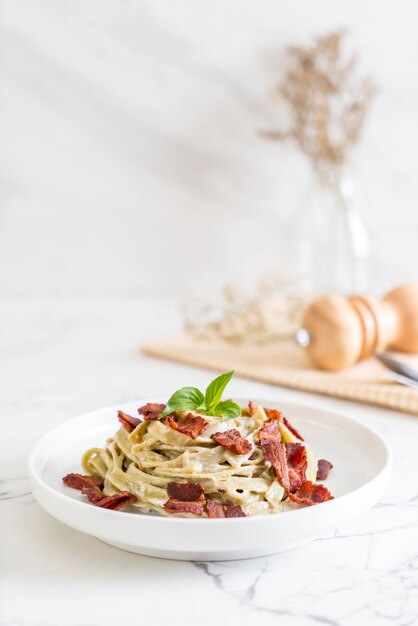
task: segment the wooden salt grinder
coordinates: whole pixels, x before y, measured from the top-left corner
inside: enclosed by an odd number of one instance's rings
[[[369,356],[374,352],[389,349],[412,353],[418,352],[418,284],[409,284],[397,288],[391,291],[379,302],[365,296],[356,295],[348,298],[332,295],[314,301],[305,311],[302,322],[302,328],[296,332],[296,342],[306,350],[313,362],[321,368],[334,371],[342,370]]]

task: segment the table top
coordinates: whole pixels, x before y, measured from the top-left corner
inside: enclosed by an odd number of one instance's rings
[[[113,625],[208,624],[221,621],[229,626],[253,624],[290,626],[366,624],[370,625],[413,624],[418,620],[418,473],[414,466],[418,436],[418,418],[406,415],[238,379],[234,381],[234,393],[302,402],[343,411],[371,425],[387,438],[394,452],[394,472],[390,486],[380,503],[363,517],[290,552],[249,560],[222,562],[194,563],[154,559],[120,551],[63,525],[45,513],[33,499],[26,475],[26,458],[31,447],[40,436],[56,424],[88,410],[135,399],[146,393],[170,392],[186,383],[203,387],[211,376],[207,371],[143,357],[137,347],[154,336],[175,331],[178,326],[177,312],[174,304],[145,300],[117,302],[4,302],[0,307],[1,348],[0,367],[2,420],[0,425],[1,517],[0,551],[2,558],[0,593],[0,624],[21,626],[38,625],[57,626]]]

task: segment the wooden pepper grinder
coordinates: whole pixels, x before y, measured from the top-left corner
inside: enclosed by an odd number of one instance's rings
[[[329,296],[314,301],[305,311],[302,322],[302,328],[298,330],[295,337],[298,344],[305,349],[314,363],[321,368],[334,371],[342,370],[369,356],[374,352],[389,349],[412,353],[418,352],[418,284],[409,284],[397,288],[388,293],[379,303],[368,297],[357,295],[347,298],[336,296]]]

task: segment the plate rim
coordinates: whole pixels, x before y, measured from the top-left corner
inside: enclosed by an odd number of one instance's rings
[[[335,508],[360,492],[371,487],[375,482],[379,482],[384,474],[390,477],[393,464],[393,454],[390,446],[384,437],[372,427],[363,423],[360,419],[352,417],[341,411],[325,408],[307,403],[282,401],[270,399],[256,399],[261,405],[280,404],[296,409],[315,410],[355,424],[369,433],[378,441],[385,454],[385,458],[382,467],[370,480],[342,495],[322,503],[320,509],[324,513]],[[44,481],[36,468],[36,457],[39,453],[39,449],[54,433],[71,424],[104,412],[115,411],[129,404],[143,403],[146,398],[142,398],[138,401],[134,400],[120,403],[85,412],[67,420],[50,429],[39,438],[32,447],[28,456],[27,465],[29,478],[33,489],[35,485],[61,501],[71,502],[76,507],[89,507],[93,515],[109,515],[115,512],[92,506],[87,502],[75,499],[53,488]],[[287,518],[289,514],[296,515],[300,518],[304,515],[310,515],[319,508],[307,506],[295,509],[274,513],[229,519],[186,518],[170,517],[125,511],[118,511],[118,519],[152,520],[152,524],[164,524],[168,523],[180,525],[207,525],[231,523],[244,524],[259,523],[260,519],[273,520]],[[237,401],[242,402],[243,398],[238,398]]]

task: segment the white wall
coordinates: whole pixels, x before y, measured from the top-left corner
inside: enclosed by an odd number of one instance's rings
[[[169,0],[5,0],[1,16],[2,62],[0,253],[0,298],[98,297],[130,297],[148,294],[176,294],[237,278],[245,282],[280,262],[280,251],[285,234],[282,223],[292,209],[307,173],[305,163],[293,147],[267,143],[257,136],[258,129],[272,126],[280,119],[266,96],[283,72],[284,48],[335,27],[348,26],[351,32],[350,44],[361,53],[362,67],[373,75],[381,88],[355,160],[361,185],[370,200],[373,229],[375,284],[380,289],[396,281],[418,279],[418,178],[416,174],[418,159],[418,3],[414,0],[293,0],[289,2],[274,0]]]

